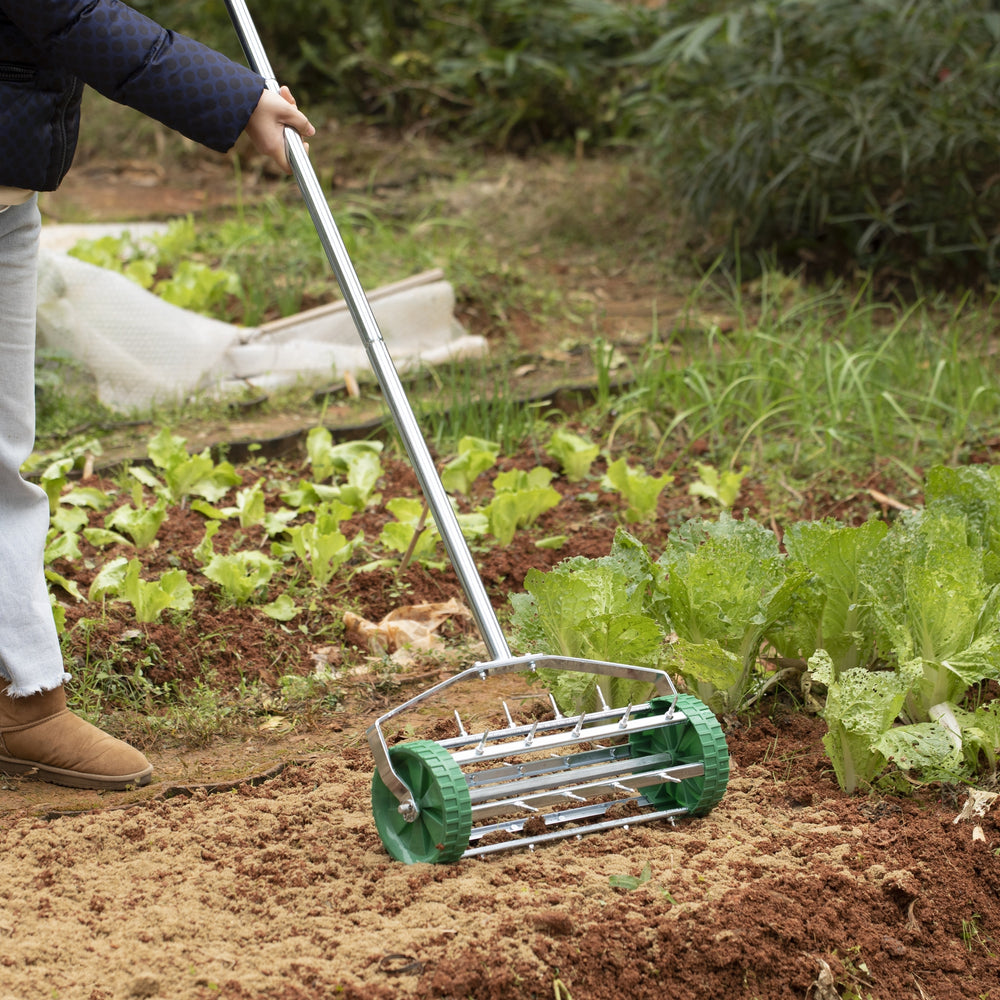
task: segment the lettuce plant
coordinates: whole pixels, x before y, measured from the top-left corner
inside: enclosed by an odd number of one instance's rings
[[[677,638],[671,647],[671,661],[694,693],[717,712],[738,710],[761,681],[760,653],[766,637],[785,622],[797,593],[805,586],[809,574],[802,572],[789,573],[774,533],[751,519],[737,520],[724,511],[717,521],[692,519],[671,535],[658,564],[666,573],[662,586],[671,623]]]
[[[161,496],[153,506],[124,504],[117,508],[106,517],[105,526],[108,530],[123,532],[131,539],[136,548],[145,548],[153,543],[162,524],[167,516],[167,503]]]
[[[927,474],[924,493],[926,507],[931,510],[961,516],[965,521],[968,540],[982,551],[984,578],[988,584],[1000,582],[1000,466],[973,465],[954,468],[942,466],[933,467]]]
[[[529,471],[515,470],[499,473],[492,482],[496,494],[484,511],[489,520],[490,530],[502,547],[508,545],[519,528],[530,526],[545,511],[557,505],[563,498],[550,484],[553,475],[550,470],[540,466]]]
[[[191,609],[194,596],[192,588],[183,570],[169,570],[157,580],[148,581],[141,578],[141,562],[135,558],[130,560],[120,557],[107,564],[96,576],[89,590],[89,600],[100,600],[108,596],[127,601],[133,606],[136,620],[143,623],[156,621],[165,609],[184,611]]]
[[[382,444],[376,441],[350,441],[334,444],[330,431],[321,426],[312,428],[307,436],[307,453],[315,484],[324,484],[335,476],[347,480],[326,493],[322,500],[336,499],[358,511],[364,510],[368,504],[376,499],[375,487],[383,472],[380,459]]]
[[[879,741],[892,727],[902,708],[915,673],[911,666],[899,671],[874,671],[859,666],[836,672],[831,658],[821,649],[808,661],[813,678],[828,687],[828,691],[822,715],[829,729],[823,738],[824,747],[833,765],[840,787],[848,793],[868,787],[888,764],[887,747],[879,748]]]
[[[525,580],[526,593],[512,595],[513,612],[511,623],[519,644],[529,651],[658,667],[664,652],[664,632],[643,610],[644,592],[613,557],[598,559],[575,557],[561,563],[548,573],[529,570]],[[537,672],[550,689],[559,707],[569,713],[596,708],[598,686],[608,704],[616,707],[645,700],[653,693],[649,684],[574,672],[543,669]]]
[[[868,593],[876,624],[876,641],[882,655],[904,670],[913,664],[919,675],[908,691],[903,716],[908,723],[929,721],[931,708],[942,703],[958,703],[971,686],[981,681],[1000,678],[1000,584],[990,584],[984,566],[983,549],[970,535],[966,518],[939,505],[912,512],[900,519],[881,541],[873,557],[862,567],[862,579]]]
[[[162,481],[145,467],[133,466],[128,470],[132,476],[169,502],[179,503],[192,496],[202,497],[212,502],[219,501],[232,487],[241,484],[241,478],[230,462],[215,463],[207,447],[199,455],[190,455],[186,449],[186,439],[172,434],[165,428],[148,443],[148,452],[150,459],[163,477]]]
[[[559,462],[564,474],[570,482],[578,482],[587,476],[601,449],[589,439],[576,434],[564,428],[558,428],[551,435],[546,449],[547,453]]]
[[[207,578],[218,585],[229,600],[238,605],[245,604],[266,587],[281,563],[256,549],[225,554],[214,554],[202,571]]]
[[[628,506],[625,515],[626,522],[633,523],[650,520],[655,516],[659,497],[665,487],[673,481],[674,477],[669,474],[659,477],[650,476],[642,467],[631,468],[625,459],[621,458],[610,464],[602,481],[603,488],[618,492],[626,499]]]
[[[306,568],[315,583],[322,586],[329,582],[340,568],[350,559],[363,541],[364,535],[360,532],[350,541],[340,530],[340,523],[351,516],[354,510],[348,505],[335,501],[317,511],[314,522],[288,527],[287,532],[289,543],[277,542],[272,543],[272,552],[279,556],[289,551],[295,554]]]
[[[830,519],[793,523],[784,534],[788,571],[808,573],[808,582],[796,591],[786,619],[780,628],[770,632],[769,637],[780,656],[807,659],[818,649],[826,650],[838,671],[871,665],[875,658],[875,623],[872,608],[872,594],[862,583],[860,567],[874,556],[877,546],[889,530],[885,522],[873,520],[859,526],[851,526]]]
[[[441,471],[441,482],[447,492],[469,494],[473,482],[484,472],[496,465],[499,450],[496,443],[472,436],[465,436],[459,441],[456,456],[444,465]]]
[[[714,466],[704,463],[695,463],[699,478],[689,486],[688,494],[712,500],[724,508],[731,508],[740,492],[743,479],[749,470],[749,466],[743,466],[739,471],[730,469],[719,472]]]

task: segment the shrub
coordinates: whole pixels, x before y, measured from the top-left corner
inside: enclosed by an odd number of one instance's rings
[[[649,152],[664,174],[679,182],[699,220],[723,211],[741,248],[777,247],[782,254],[937,272],[954,268],[996,273],[1000,192],[996,171],[997,72],[1000,67],[1000,16],[990,4],[965,0],[783,0],[768,0],[705,16],[702,4],[688,4],[688,19],[666,32],[636,60],[649,71],[649,89],[636,103],[650,137]]]
[[[438,133],[460,133],[497,146],[605,137],[617,131],[623,95],[636,83],[638,71],[623,62],[653,42],[656,23],[665,16],[640,5],[625,5],[608,0],[558,0],[540,5],[527,0],[409,0],[372,0],[360,3],[320,0],[255,0],[250,9],[277,74],[296,89],[299,100],[330,103],[342,114],[362,114],[387,125],[420,127]],[[198,5],[134,0],[137,7],[232,54],[234,38],[223,5]]]

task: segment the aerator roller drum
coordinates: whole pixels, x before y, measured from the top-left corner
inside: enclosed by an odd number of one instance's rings
[[[612,709],[607,706],[573,717],[563,716],[554,706],[552,719],[517,725],[505,703],[506,726],[469,734],[456,711],[457,737],[442,740],[405,742],[388,749],[381,727],[392,718],[461,679],[514,669],[532,670],[542,666],[636,675],[643,668],[554,657],[538,657],[478,665],[440,684],[378,720],[368,731],[377,766],[372,783],[372,805],[377,829],[390,856],[405,863],[426,862],[446,863],[516,848],[533,848],[554,840],[660,820],[675,822],[678,817],[705,815],[723,796],[729,776],[729,756],[720,724],[703,703],[690,695],[670,693],[634,707]],[[670,684],[665,674],[650,670],[660,688]]]
[[[300,137],[288,128],[284,132],[289,162],[412,466],[490,656],[383,715],[367,731],[376,767],[372,790],[372,807],[377,828],[389,855],[403,862],[448,862],[521,846],[532,848],[556,839],[653,821],[705,814],[722,798],[728,780],[729,760],[724,737],[716,718],[699,700],[676,692],[667,673],[637,666],[546,655],[513,658],[374,316]],[[461,681],[511,672],[532,672],[540,667],[577,671],[652,683],[658,695],[647,703],[621,708],[602,707],[571,718],[561,714],[553,701],[553,718],[517,725],[505,704],[506,726],[470,735],[455,712],[458,736],[440,741],[414,741],[389,748],[382,728],[390,719]],[[250,66],[264,78],[267,89],[280,90],[244,0],[225,0]]]

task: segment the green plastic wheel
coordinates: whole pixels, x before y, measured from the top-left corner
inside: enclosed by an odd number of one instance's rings
[[[648,801],[657,808],[684,808],[692,815],[705,815],[722,799],[727,785],[730,769],[728,748],[720,724],[710,709],[695,696],[680,693],[677,697],[677,708],[687,716],[685,723],[665,725],[657,729],[634,733],[629,737],[632,757],[665,752],[671,754],[674,764],[704,762],[704,775],[645,788],[643,793]],[[652,700],[649,714],[663,713],[669,706],[672,698],[664,697]]]
[[[457,861],[468,847],[472,824],[471,805],[467,782],[460,769],[446,750],[433,741],[422,740],[398,745],[388,751],[392,767],[411,791],[419,810],[417,818],[410,823],[399,812],[399,802],[375,771],[372,783],[372,807],[377,830],[386,849],[393,858],[408,864],[421,862],[446,863]]]

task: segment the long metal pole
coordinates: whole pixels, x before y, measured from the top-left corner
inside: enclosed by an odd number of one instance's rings
[[[301,138],[293,129],[285,128],[285,139],[288,158],[318,234],[354,322],[458,578],[468,599],[475,622],[493,660],[509,659],[511,653],[463,535],[449,498],[442,484],[371,308],[357,275]],[[246,4],[243,0],[226,0],[228,10],[250,66],[264,78],[268,89],[278,92],[280,88]]]

